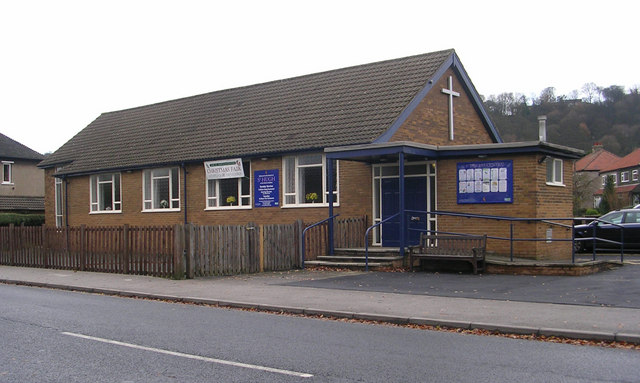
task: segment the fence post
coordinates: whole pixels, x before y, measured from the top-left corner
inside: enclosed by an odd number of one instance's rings
[[[42,235],[41,241],[42,245],[41,249],[43,262],[44,262],[44,266],[45,268],[49,268],[49,255],[47,239],[46,230],[46,225],[43,224],[41,227],[41,237]]]
[[[80,249],[78,257],[79,257],[79,268],[82,272],[83,271],[85,270],[86,258],[85,260],[86,250],[85,252],[86,244],[86,225],[82,224],[80,227]]]
[[[13,224],[9,224],[9,250],[10,260],[9,265],[12,266],[15,264],[15,225]]]
[[[297,246],[298,252],[298,267],[304,268],[304,263],[305,251],[303,234],[304,228],[304,222],[300,219],[296,221],[296,225],[297,231],[295,237],[298,242]]]
[[[173,271],[173,279],[185,279],[184,270],[184,261],[183,263],[185,249],[184,244],[184,227],[178,224],[174,225],[174,248]]]
[[[259,252],[259,272],[264,272],[264,225],[262,224],[260,225],[259,226],[259,239],[257,245]]]
[[[185,224],[185,245],[189,245],[186,251],[187,256],[186,263],[187,270],[186,275],[187,279],[193,279],[195,276],[195,261],[196,241],[195,224]]]
[[[129,225],[124,223],[123,230],[123,236],[122,240],[123,252],[122,263],[123,261],[122,269],[123,273],[130,274],[130,263],[129,240]]]

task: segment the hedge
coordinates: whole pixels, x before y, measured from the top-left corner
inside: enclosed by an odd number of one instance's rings
[[[26,226],[39,226],[45,224],[45,218],[44,214],[28,214],[6,213],[0,213],[0,226],[8,226],[11,224],[18,226],[23,224]]]

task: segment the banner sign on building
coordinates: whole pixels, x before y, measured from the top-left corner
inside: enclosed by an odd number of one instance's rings
[[[513,160],[506,160],[504,161],[491,161],[477,162],[457,163],[457,204],[506,203],[513,203]]]
[[[275,207],[279,206],[279,169],[274,169],[272,170],[266,170],[256,171],[254,175],[255,201],[255,207]]]
[[[214,161],[205,162],[204,164],[206,175],[206,180],[218,179],[239,178],[244,177],[244,171],[242,161],[239,157],[238,159],[233,159]]]

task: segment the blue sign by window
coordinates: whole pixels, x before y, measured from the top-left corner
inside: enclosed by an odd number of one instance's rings
[[[279,169],[274,169],[272,170],[267,170],[257,171],[254,173],[255,199],[255,207],[279,207]]]
[[[513,203],[513,160],[506,160],[504,161],[487,161],[479,162],[457,163],[457,204],[463,204],[504,203]]]

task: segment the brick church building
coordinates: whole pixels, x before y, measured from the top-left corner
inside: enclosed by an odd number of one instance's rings
[[[573,160],[581,156],[581,151],[542,141],[503,143],[467,73],[453,49],[215,92],[102,114],[39,165],[46,170],[46,220],[48,225],[155,225],[188,222],[203,224],[290,223],[300,218],[311,224],[338,213],[342,217],[367,215],[370,226],[400,211],[400,218],[375,228],[371,240],[374,246],[396,247],[414,243],[420,230],[506,235],[507,227],[499,221],[483,220],[470,225],[468,219],[435,213],[445,212],[529,218],[570,217],[572,213],[572,184]],[[518,242],[517,255],[538,259],[570,257],[570,242]],[[518,236],[543,238],[549,227],[544,223],[533,223]],[[508,242],[490,241],[488,251],[507,253]],[[555,229],[557,235],[572,238],[569,232]]]

